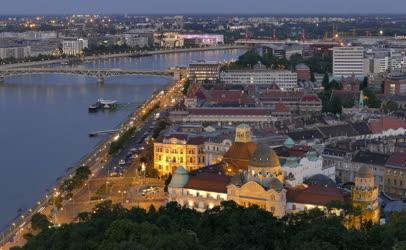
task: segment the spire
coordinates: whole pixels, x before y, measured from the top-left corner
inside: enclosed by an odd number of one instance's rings
[[[364,105],[364,97],[363,90],[360,91],[359,106],[359,111],[363,111],[365,106]]]

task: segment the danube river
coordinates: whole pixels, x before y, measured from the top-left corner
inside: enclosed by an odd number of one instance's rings
[[[49,188],[54,185],[58,177],[63,176],[68,168],[72,166],[94,147],[101,139],[88,137],[88,133],[94,131],[114,128],[124,121],[131,112],[154,92],[169,83],[172,79],[165,77],[143,76],[126,76],[106,78],[104,85],[97,85],[95,79],[90,77],[71,75],[51,74],[49,75],[31,75],[11,77],[6,80],[6,84],[0,85],[0,227],[0,231],[16,217],[19,209],[26,209],[33,205],[45,192]],[[75,66],[86,68],[110,68],[164,70],[173,66],[185,66],[189,63],[197,60],[218,61],[228,60],[237,58],[244,50],[227,50],[221,51],[196,52],[159,55],[149,57],[112,59]],[[94,114],[89,114],[86,107],[95,102],[98,98],[115,99],[121,104],[115,112],[101,112]]]

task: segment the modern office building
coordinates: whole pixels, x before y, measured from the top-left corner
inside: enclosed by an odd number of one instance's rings
[[[87,39],[77,38],[69,38],[71,39],[67,39],[63,40],[62,44],[63,46],[63,53],[66,55],[71,56],[75,56],[81,54],[85,48],[88,48],[88,41]]]
[[[188,79],[193,80],[200,82],[205,81],[217,81],[219,78],[219,74],[221,66],[221,64],[217,62],[210,62],[201,61],[197,62],[194,62],[189,65]]]
[[[343,77],[347,77],[354,76],[361,79],[364,75],[364,47],[333,47],[333,77],[339,79]]]
[[[278,85],[281,90],[291,90],[297,87],[297,73],[284,70],[274,70],[263,68],[259,69],[237,70],[232,70],[224,71],[220,72],[220,80],[226,84],[234,85],[269,85],[274,83]]]

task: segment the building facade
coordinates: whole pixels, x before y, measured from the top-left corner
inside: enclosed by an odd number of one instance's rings
[[[333,77],[339,79],[343,77],[349,77],[353,75],[358,78],[364,77],[364,47],[333,47]]]
[[[87,39],[77,38],[73,38],[71,39],[67,39],[63,40],[62,45],[63,52],[65,55],[72,56],[76,56],[81,54],[85,48],[88,48],[88,41]]]
[[[397,199],[406,199],[406,152],[394,152],[389,158],[385,165],[385,181],[384,192],[391,197]]]
[[[224,71],[220,72],[220,80],[226,84],[233,85],[269,85],[274,83],[278,85],[281,90],[292,90],[297,87],[297,73],[284,70],[258,69],[251,70],[232,70]]]
[[[205,154],[204,150],[205,148],[204,143],[205,141],[203,137],[195,136],[194,137],[187,134],[182,134],[173,134],[157,139],[154,143],[154,168],[158,170],[160,175],[166,175],[170,174],[174,172],[178,166],[184,166],[188,171],[192,171],[200,168],[204,166],[205,162]]]
[[[219,78],[219,74],[221,66],[221,64],[217,62],[207,62],[201,61],[203,62],[196,62],[189,64],[189,67],[188,78],[193,81],[203,82],[204,81],[217,81]]]
[[[375,224],[379,223],[379,215],[378,192],[378,188],[375,182],[375,178],[373,173],[371,169],[365,166],[359,167],[359,169],[355,177],[355,185],[352,189],[352,203],[354,207],[360,209],[360,214],[356,215],[350,216],[349,227],[361,228],[362,224],[367,222],[371,222]]]
[[[406,74],[390,74],[386,79],[384,83],[384,94],[387,95],[405,95],[406,93]]]
[[[29,46],[12,46],[8,47],[0,47],[0,59],[12,58],[17,59],[21,59],[32,56],[31,55],[31,47]]]

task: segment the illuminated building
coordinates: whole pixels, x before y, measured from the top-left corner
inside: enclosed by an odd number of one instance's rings
[[[390,74],[386,79],[384,83],[384,91],[385,95],[402,95],[406,94],[406,74]]]
[[[398,199],[406,199],[406,152],[394,152],[387,161],[385,165],[385,178],[384,176],[385,182],[384,187],[385,193],[391,197]]]
[[[234,142],[229,149],[223,156],[223,161],[225,165],[225,171],[227,175],[233,175],[242,170],[248,170],[248,163],[254,152],[256,148],[256,144],[252,142],[251,133],[251,129],[247,124],[242,124],[236,127],[235,138]]]
[[[65,55],[72,56],[80,55],[86,47],[87,49],[88,47],[88,41],[87,39],[77,38],[70,38],[72,39],[67,39],[63,40],[62,45],[63,52]]]
[[[208,81],[214,81],[218,80],[221,66],[221,64],[217,62],[207,62],[203,61],[201,62],[196,62],[189,64],[189,68],[188,77],[190,80],[199,81],[197,82]]]
[[[375,182],[374,174],[371,169],[365,166],[359,167],[359,169],[355,177],[355,185],[352,190],[352,203],[354,207],[360,209],[360,215],[350,215],[349,226],[350,227],[360,228],[362,224],[366,222],[379,223],[379,215],[378,192],[378,188]]]
[[[249,162],[247,171],[243,172],[241,171],[232,177],[230,185],[227,188],[228,199],[233,201],[242,206],[248,207],[254,205],[256,205],[265,210],[273,213],[274,216],[281,217],[286,214],[286,191],[283,186],[284,178],[278,157],[274,151],[268,146],[260,143],[257,147]]]
[[[179,133],[175,134],[172,134],[156,140],[154,143],[154,168],[158,170],[160,175],[165,175],[170,174],[175,171],[178,166],[183,166],[189,171],[195,170],[204,166],[205,162],[205,158],[204,147],[205,139],[200,136],[193,136],[186,134]]]
[[[230,177],[221,173],[217,167],[207,167],[202,169],[197,172],[188,173],[183,167],[178,167],[174,173],[170,183],[168,186],[169,201],[175,201],[182,206],[185,206],[196,210],[202,212],[215,206],[219,206],[221,202],[227,200],[227,186],[230,181]]]

